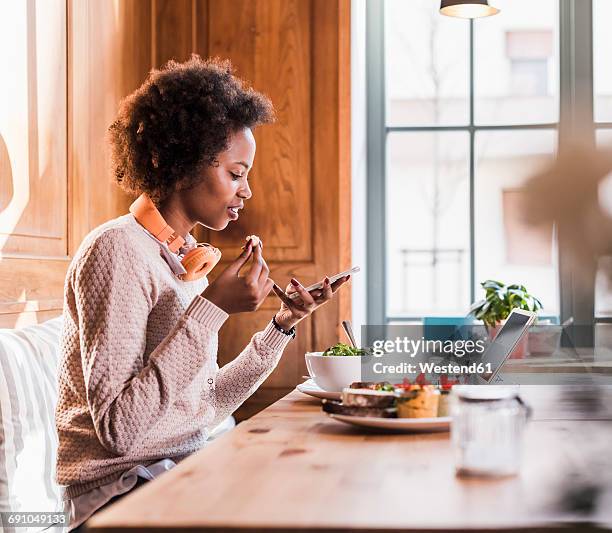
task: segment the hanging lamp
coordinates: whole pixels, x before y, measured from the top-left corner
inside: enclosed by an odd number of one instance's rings
[[[500,12],[500,10],[489,5],[488,0],[441,0],[440,13],[447,16],[462,18],[469,18],[469,19],[485,17],[494,15]]]

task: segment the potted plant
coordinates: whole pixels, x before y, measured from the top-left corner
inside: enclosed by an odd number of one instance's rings
[[[542,309],[542,304],[539,299],[529,293],[525,286],[516,284],[508,285],[495,280],[486,280],[480,284],[485,291],[485,298],[473,304],[470,309],[470,314],[485,324],[491,340],[495,338],[501,326],[513,309],[518,309],[536,312]],[[528,355],[528,345],[527,334],[513,352],[512,357],[518,358]]]

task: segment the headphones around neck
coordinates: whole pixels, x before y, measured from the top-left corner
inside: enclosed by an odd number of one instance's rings
[[[186,241],[168,224],[147,194],[143,193],[132,203],[129,209],[137,221],[159,241],[167,244],[171,252],[177,253]],[[178,277],[185,281],[197,280],[207,275],[219,261],[221,257],[220,250],[207,243],[197,243],[193,249],[187,252],[180,262],[187,272]]]

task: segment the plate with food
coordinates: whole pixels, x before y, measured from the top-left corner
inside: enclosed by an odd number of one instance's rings
[[[323,410],[333,419],[353,425],[406,432],[438,432],[450,430],[450,420],[448,409],[448,389],[441,389],[431,385],[393,385],[387,382],[355,382],[343,389],[340,400],[327,399],[323,401]]]

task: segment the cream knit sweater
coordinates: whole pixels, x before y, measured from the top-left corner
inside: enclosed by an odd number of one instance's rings
[[[64,291],[64,325],[61,338],[62,356],[59,375],[59,393],[56,415],[59,444],[57,463],[57,483],[66,486],[65,498],[71,498],[116,479],[126,470],[138,464],[149,464],[165,457],[179,460],[202,447],[210,430],[242,404],[275,368],[290,337],[276,330],[270,322],[263,331],[256,333],[238,356],[220,369],[217,364],[218,331],[229,315],[199,294],[207,285],[206,278],[185,283],[176,277],[160,254],[160,246],[144,231],[130,213],[99,226],[85,238],[69,266]]]

